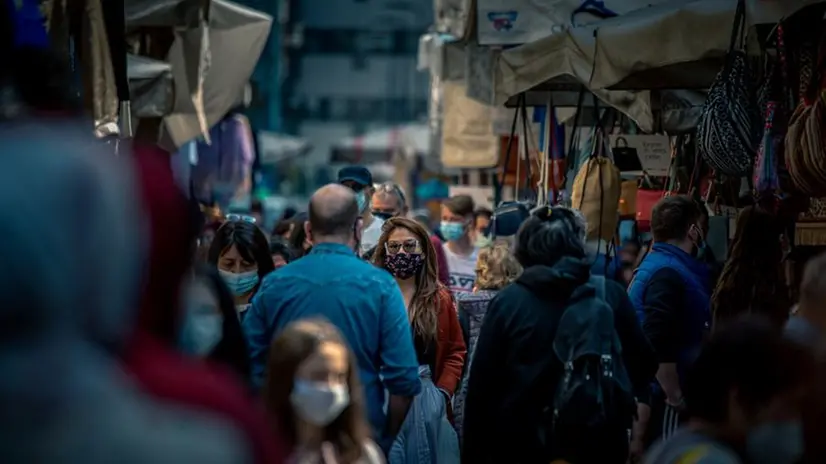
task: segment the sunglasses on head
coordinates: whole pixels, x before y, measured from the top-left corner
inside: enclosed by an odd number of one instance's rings
[[[252,216],[240,214],[227,214],[225,217],[226,220],[232,222],[240,221],[241,222],[247,222],[253,224],[257,222],[256,218]]]

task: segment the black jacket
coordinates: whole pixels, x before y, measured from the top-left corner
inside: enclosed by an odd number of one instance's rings
[[[470,371],[465,411],[462,462],[466,464],[507,463],[512,464],[539,463],[546,464],[550,461],[540,446],[538,436],[544,407],[549,406],[560,378],[562,367],[553,352],[553,343],[560,318],[572,293],[590,278],[590,261],[571,258],[565,258],[552,267],[538,266],[526,269],[517,281],[501,291],[491,302],[481,329]],[[615,326],[623,348],[624,362],[636,393],[645,394],[658,366],[654,354],[644,335],[624,288],[616,282],[606,279],[605,299],[615,311]]]

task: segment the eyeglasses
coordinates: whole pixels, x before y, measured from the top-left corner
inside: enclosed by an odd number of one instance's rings
[[[397,254],[403,249],[405,253],[412,254],[416,254],[421,253],[421,249],[418,240],[410,239],[403,242],[389,241],[385,243],[385,249],[388,255],[393,255]]]
[[[224,217],[227,221],[236,222],[236,221],[247,222],[253,224],[257,222],[256,218],[252,216],[239,214],[228,214]]]

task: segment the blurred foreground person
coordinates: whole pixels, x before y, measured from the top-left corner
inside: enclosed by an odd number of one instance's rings
[[[370,438],[370,429],[364,415],[364,395],[358,377],[358,367],[354,356],[335,327],[323,320],[303,320],[291,324],[273,341],[268,362],[266,382],[262,394],[272,421],[292,445],[288,464],[310,464],[325,463],[348,464],[380,464],[384,462],[383,454]]]
[[[461,440],[464,405],[467,389],[467,375],[480,330],[490,302],[500,290],[513,282],[523,270],[511,252],[509,244],[503,240],[498,240],[493,245],[485,247],[480,250],[476,269],[476,287],[473,293],[464,293],[457,296],[458,312],[467,343],[467,352],[463,377],[460,388],[455,397],[454,405],[455,423]]]
[[[635,397],[644,398],[656,367],[650,347],[642,332],[635,313],[623,287],[613,280],[591,275],[591,261],[586,257],[585,240],[586,224],[580,212],[564,207],[542,207],[535,210],[517,232],[514,254],[524,270],[514,283],[501,290],[490,303],[476,343],[469,375],[465,404],[462,463],[475,464],[497,463],[546,464],[558,459],[573,463],[626,463],[629,449],[628,437],[636,411]]]
[[[52,126],[39,120],[28,126],[0,126],[0,160],[0,206],[6,213],[1,221],[4,234],[0,254],[8,263],[19,263],[25,267],[3,266],[0,282],[0,326],[4,332],[0,346],[0,459],[6,463],[95,464],[121,463],[125,464],[203,462],[281,462],[276,459],[257,460],[233,423],[222,414],[194,405],[149,395],[143,384],[124,374],[121,358],[136,349],[134,331],[141,265],[140,217],[133,180],[119,160],[102,148],[97,149],[85,124],[74,130],[71,123]],[[170,376],[165,381],[197,389],[189,377]],[[152,357],[157,370],[165,370],[163,357]]]
[[[717,330],[703,348],[699,356],[687,374],[685,390],[687,411],[690,418],[687,424],[664,442],[652,449],[646,457],[646,462],[653,464],[677,464],[689,462],[701,464],[795,464],[802,458],[804,449],[801,421],[802,399],[814,368],[812,356],[805,348],[783,338],[771,324],[761,318],[734,322]]]
[[[731,243],[729,256],[724,266],[711,299],[711,306],[714,328],[745,314],[761,315],[772,321],[778,329],[782,329],[788,319],[791,303],[783,275],[782,225],[775,215],[756,206],[748,206],[738,214],[734,238]]]
[[[785,327],[785,335],[796,342],[812,348],[819,349],[826,333],[826,254],[821,254],[809,260],[805,267],[800,288],[800,300],[797,306],[796,312],[788,321]]]
[[[149,248],[146,258],[144,283],[142,288],[137,332],[124,356],[125,368],[135,379],[142,391],[171,406],[191,411],[191,415],[212,418],[214,425],[235,442],[236,451],[245,455],[241,462],[269,463],[283,461],[282,450],[269,427],[265,417],[254,408],[242,386],[223,370],[206,363],[189,359],[177,351],[185,320],[185,313],[180,303],[183,278],[191,265],[189,249],[198,232],[196,224],[187,219],[185,200],[174,184],[167,154],[157,149],[143,148],[135,153],[138,177],[141,184],[140,195],[150,228],[148,238]],[[238,462],[237,459],[219,460],[211,456],[206,462]],[[210,442],[204,441],[195,447],[205,446]]]
[[[199,358],[204,358],[230,369],[238,376],[238,380],[245,383],[249,381],[250,367],[246,344],[235,307],[233,295],[227,287],[217,269],[211,266],[201,266],[196,268],[194,276],[187,282],[184,299],[184,321],[180,336],[180,346],[185,353]]]
[[[388,273],[359,258],[356,253],[363,229],[355,196],[352,190],[332,183],[317,190],[311,198],[306,232],[314,244],[311,253],[267,277],[242,323],[249,346],[254,384],[261,386],[271,342],[292,321],[322,316],[339,329],[356,356],[365,393],[367,413],[377,442],[387,449],[401,427],[412,399],[421,390],[413,341],[403,298],[397,284]],[[391,397],[385,410],[386,390]]]
[[[458,462],[459,449],[456,434],[449,421],[452,414],[451,404],[462,374],[466,349],[452,295],[438,282],[435,253],[425,228],[416,222],[406,218],[393,218],[384,223],[384,230],[378,242],[374,263],[392,274],[401,289],[412,329],[422,387],[422,391],[415,399],[387,460],[392,464],[429,463],[430,459],[421,460],[423,455],[429,455],[437,462]]]
[[[224,281],[234,296],[236,308],[242,319],[253,296],[260,286],[261,280],[275,268],[269,250],[269,243],[261,229],[253,223],[241,220],[231,220],[224,223],[217,231],[209,251],[209,262],[217,267]]]

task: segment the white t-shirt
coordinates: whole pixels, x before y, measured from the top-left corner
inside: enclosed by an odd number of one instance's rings
[[[454,294],[466,292],[467,293],[472,292],[475,283],[476,273],[475,273],[479,248],[475,247],[470,255],[464,256],[456,254],[449,250],[447,246],[443,246],[449,272],[449,288]]]
[[[361,254],[363,255],[376,246],[381,235],[384,221],[376,217],[374,217],[370,225],[363,230],[360,247]]]

